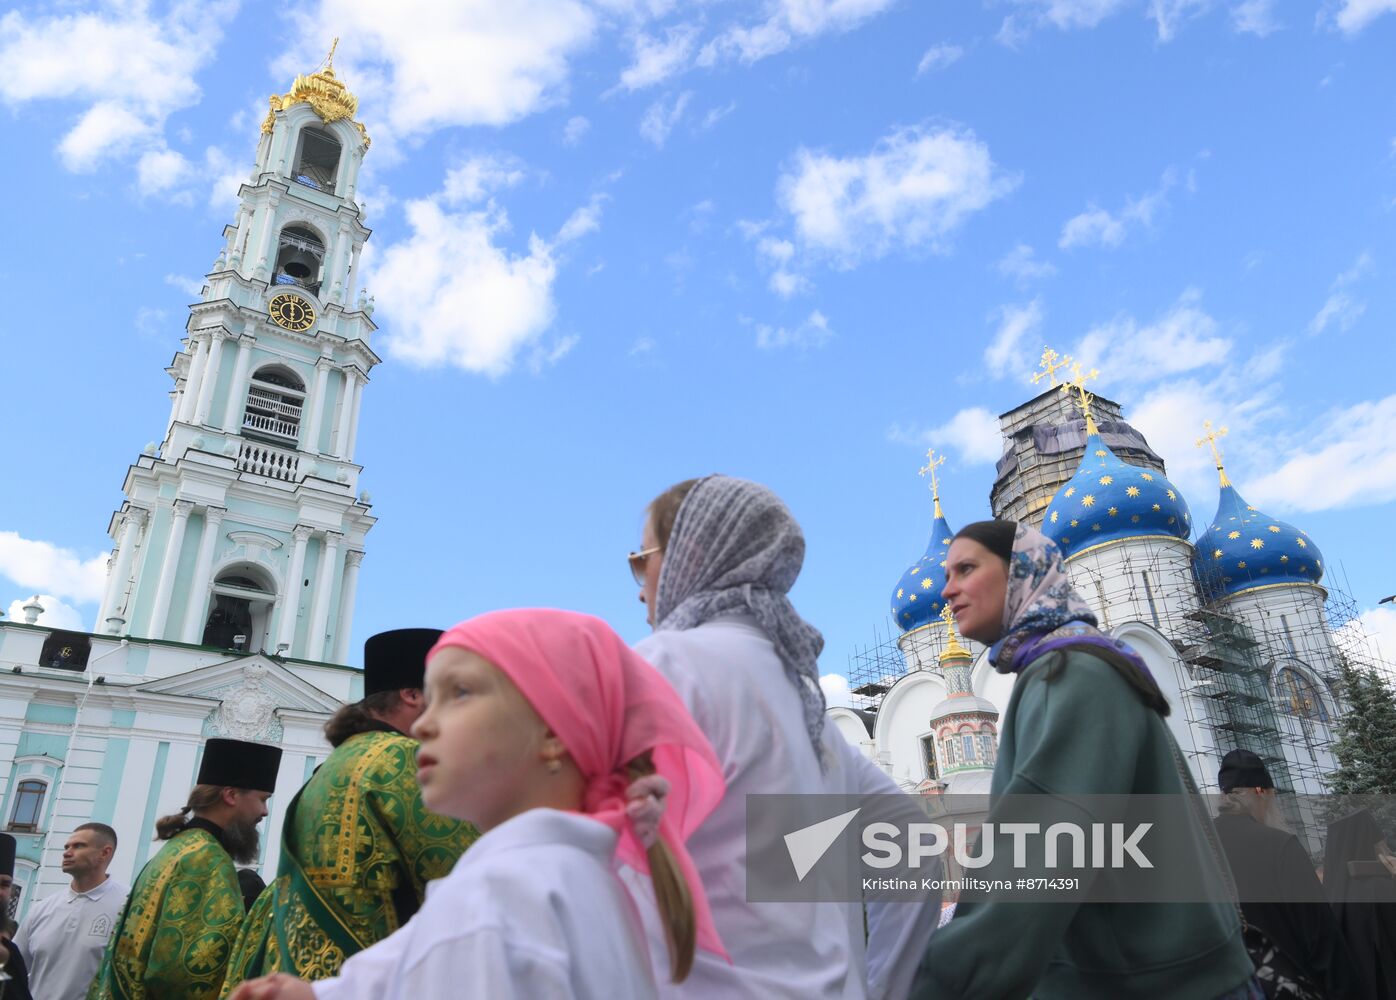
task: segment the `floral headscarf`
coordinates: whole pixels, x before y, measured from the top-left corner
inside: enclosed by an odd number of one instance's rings
[[[1115,664],[1126,663],[1153,679],[1145,663],[1131,647],[1101,633],[1096,627],[1098,619],[1072,586],[1056,543],[1028,524],[1018,521],[1009,563],[1002,636],[990,649],[989,659],[999,673],[1018,673],[1029,663],[1051,651],[1068,647],[1090,647]]]

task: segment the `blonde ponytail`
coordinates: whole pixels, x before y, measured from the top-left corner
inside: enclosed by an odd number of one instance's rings
[[[696,942],[696,921],[691,890],[667,844],[661,838],[648,848],[648,861],[657,904],[669,949],[671,980],[675,983],[683,982],[690,973],[694,961]],[[656,773],[648,751],[631,762],[628,768],[629,778],[633,780]]]

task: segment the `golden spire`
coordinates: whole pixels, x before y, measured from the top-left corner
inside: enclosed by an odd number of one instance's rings
[[[953,659],[971,659],[972,655],[969,650],[962,646],[955,629],[953,612],[947,602],[943,608],[940,616],[946,625],[947,633],[947,644],[939,659],[943,663]]]
[[[1059,387],[1069,398],[1075,391],[1076,397],[1072,401],[1085,417],[1087,435],[1099,434],[1092,412],[1091,407],[1095,397],[1085,389],[1085,383],[1098,377],[1099,371],[1093,368],[1088,372],[1083,372],[1079,363],[1072,362],[1070,368],[1073,377],[1072,381],[1064,383]]]
[[[945,456],[936,458],[933,449],[928,449],[926,455],[928,464],[919,470],[919,476],[930,476],[934,507],[934,516],[938,519],[943,517],[938,490],[938,481],[935,470],[946,461]]]
[[[1195,446],[1200,448],[1205,444],[1210,445],[1216,468],[1219,474],[1220,486],[1224,488],[1232,485],[1223,467],[1223,456],[1217,446],[1217,440],[1228,433],[1228,429],[1224,426],[1214,431],[1212,422],[1208,419],[1204,424],[1204,429],[1207,433],[1202,437],[1196,440]]]
[[[1061,355],[1051,348],[1044,346],[1043,353],[1038,366],[1044,370],[1032,375],[1032,381],[1035,386],[1044,378],[1050,379],[1051,388],[1057,388],[1059,384],[1056,377],[1056,371],[1071,364],[1072,360],[1069,356]]]
[[[336,76],[333,70],[333,59],[339,40],[336,36],[324,62],[324,68],[310,75],[297,75],[289,92],[283,95],[271,95],[269,99],[270,109],[262,125],[262,133],[271,133],[275,126],[276,114],[298,103],[307,103],[318,116],[327,124],[348,118],[361,135],[365,149],[371,144],[363,124],[353,119],[358,109],[358,100]]]

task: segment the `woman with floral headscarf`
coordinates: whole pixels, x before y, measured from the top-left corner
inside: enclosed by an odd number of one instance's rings
[[[1097,631],[1095,616],[1072,588],[1056,544],[1026,524],[992,520],[966,526],[949,547],[945,596],[963,635],[989,646],[989,659],[997,671],[1017,675],[1001,729],[988,823],[1000,824],[1030,796],[1053,796],[1053,805],[1081,795],[1181,795],[1197,792],[1182,766],[1164,718],[1169,706],[1142,660],[1131,649]],[[961,903],[953,920],[932,938],[918,973],[916,999],[1072,998],[1167,997],[1171,1000],[1260,999],[1237,910],[1233,902],[1101,903],[1024,901],[992,896]],[[1209,829],[1195,829],[1182,846],[1182,868],[1206,885],[1224,885],[1230,877],[1218,853],[1207,848]]]
[[[826,723],[817,660],[824,641],[818,631],[798,614],[787,596],[801,569],[805,549],[802,531],[784,504],[766,486],[717,474],[676,485],[650,504],[639,550],[629,560],[655,632],[635,649],[670,680],[715,748],[727,787],[726,797],[687,841],[731,962],[700,951],[684,984],[660,983],[661,995],[703,998],[842,998],[904,996],[926,938],[934,928],[936,909],[909,903],[869,901],[866,941],[863,908],[858,902],[759,902],[748,899],[748,795],[765,793],[898,796],[877,806],[894,809],[906,798],[892,780]],[[652,951],[660,955],[662,938],[651,928]]]

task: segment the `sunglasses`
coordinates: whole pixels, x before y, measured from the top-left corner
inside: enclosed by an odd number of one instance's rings
[[[635,552],[630,552],[627,557],[630,570],[636,584],[643,587],[647,563],[649,557],[662,551],[661,545]]]

